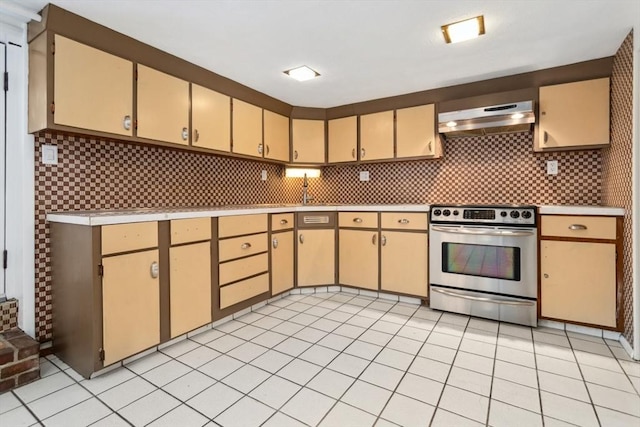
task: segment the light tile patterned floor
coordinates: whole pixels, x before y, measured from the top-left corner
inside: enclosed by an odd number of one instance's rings
[[[42,379],[0,396],[0,425],[5,426],[39,425],[54,426],[276,426],[507,426],[640,426],[640,364],[631,360],[618,342],[560,330],[540,328],[535,329],[436,311],[415,305],[347,293],[318,293],[310,295],[289,295],[241,317],[177,343],[89,381],[83,379],[54,355],[42,360]]]

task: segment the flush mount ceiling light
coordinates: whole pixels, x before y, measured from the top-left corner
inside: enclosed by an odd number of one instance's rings
[[[320,74],[314,70],[305,65],[288,70],[283,72],[296,80],[300,81],[304,81],[312,79],[320,76]]]
[[[446,42],[447,43],[455,43],[468,40],[479,37],[481,35],[485,34],[484,19],[483,15],[481,15],[476,17],[442,26],[441,29]]]

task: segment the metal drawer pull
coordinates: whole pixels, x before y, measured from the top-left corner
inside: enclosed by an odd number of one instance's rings
[[[428,153],[429,155],[432,151],[432,141],[429,141],[428,148]]]
[[[280,222],[281,225],[285,225],[288,224],[288,220],[286,219],[281,219]]]
[[[382,235],[381,238],[381,242],[382,246],[386,246],[387,240],[386,236],[384,235]]]
[[[268,143],[266,146],[266,155],[269,155],[270,149]]]
[[[196,128],[194,131],[194,141],[197,142],[199,141],[199,132]]]
[[[187,128],[185,127],[183,127],[181,135],[183,140],[186,141],[187,141],[189,136],[189,132]]]
[[[247,249],[251,248],[252,245],[248,242],[246,242],[241,245],[241,249]]]
[[[298,159],[298,151],[296,150],[294,150],[294,159]]]
[[[304,242],[304,238],[303,234],[300,234],[299,236],[299,240],[300,244],[303,244]]]
[[[132,122],[130,114],[123,117],[123,128],[126,130],[130,130],[131,128]]]
[[[587,226],[580,224],[573,224],[568,227],[571,230],[587,230]]]
[[[356,156],[356,150],[354,147],[352,150],[352,158],[354,158],[355,160]]]
[[[408,224],[410,221],[408,219],[404,218],[403,219],[399,219],[398,222],[400,224]]]
[[[458,228],[443,226],[438,226],[432,225],[430,230],[441,232],[453,234],[481,235],[496,236],[509,237],[513,237],[530,236],[536,234],[532,231],[514,231],[506,230],[484,229],[483,228],[473,229]]]
[[[546,131],[544,131],[544,136],[543,141],[545,145],[548,141],[548,132]]]
[[[358,218],[354,218],[353,221],[353,222],[357,223],[361,223],[363,222],[362,218],[356,217]]]
[[[544,275],[543,273],[544,278],[547,279],[549,278],[549,275],[545,273]]]
[[[366,152],[365,148],[361,148],[361,158],[364,158],[366,154]]]
[[[150,268],[150,274],[153,279],[154,279],[158,278],[159,274],[159,267],[158,263],[154,261],[154,262],[151,263]]]
[[[272,245],[275,250],[278,246],[278,242],[277,238],[273,238],[272,241]]]
[[[535,302],[521,301],[516,301],[498,298],[476,297],[478,296],[467,295],[460,293],[441,289],[431,288],[430,291],[440,293],[450,296],[466,299],[477,301],[494,303],[498,304],[513,305],[519,306],[526,305],[533,305]]]
[[[376,245],[377,239],[377,234],[374,234],[372,237],[372,244],[375,245]]]

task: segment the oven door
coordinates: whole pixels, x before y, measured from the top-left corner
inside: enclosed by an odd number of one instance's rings
[[[535,228],[516,228],[500,227],[431,225],[430,230],[430,284],[520,297],[537,298],[537,232]]]

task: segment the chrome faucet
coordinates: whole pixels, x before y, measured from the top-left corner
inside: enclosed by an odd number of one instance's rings
[[[306,206],[309,202],[314,200],[314,198],[308,194],[308,182],[307,175],[305,172],[304,177],[303,183],[302,200],[302,204]]]

